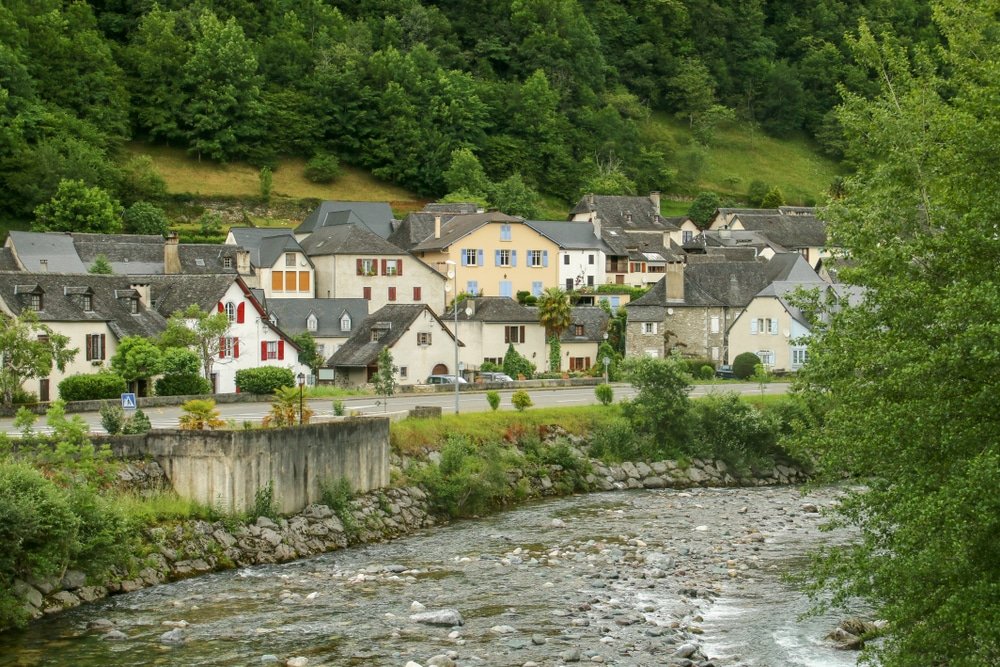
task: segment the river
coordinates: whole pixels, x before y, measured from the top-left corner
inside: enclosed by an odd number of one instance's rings
[[[710,657],[715,665],[846,667],[855,665],[855,654],[835,650],[823,638],[842,616],[835,613],[799,621],[809,602],[781,576],[801,566],[803,553],[825,541],[845,536],[819,532],[820,511],[836,502],[837,489],[816,489],[803,496],[796,487],[610,492],[539,502],[476,521],[456,522],[388,543],[349,549],[287,564],[226,571],[114,597],[33,623],[26,631],[0,634],[0,665],[162,666],[284,664],[292,657],[306,658],[308,665],[362,665],[404,667],[408,662],[452,664],[497,666],[560,665],[578,661],[613,665],[660,666],[694,649],[693,664]],[[410,619],[415,612],[455,609],[465,621],[461,627],[433,626]]]

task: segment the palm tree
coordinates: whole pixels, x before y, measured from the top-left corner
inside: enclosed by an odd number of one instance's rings
[[[572,318],[569,297],[565,291],[557,287],[553,287],[545,290],[538,300],[539,318],[540,323],[545,327],[547,339],[553,336],[559,337],[569,326]]]

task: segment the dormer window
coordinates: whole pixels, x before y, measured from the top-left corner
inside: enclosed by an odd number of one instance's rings
[[[584,336],[584,324],[575,324],[574,327],[574,335],[578,337]]]
[[[134,297],[129,299],[130,305],[130,310],[131,314],[139,314],[139,298]]]
[[[82,307],[85,312],[93,312],[93,299],[92,295],[88,294],[84,294],[81,299],[82,301]]]
[[[351,317],[346,313],[342,315],[340,322],[340,327],[341,331],[350,331],[352,324]]]
[[[223,257],[223,268],[227,269],[231,269],[232,267],[232,257]]]
[[[318,326],[318,321],[315,314],[310,314],[307,320],[307,330],[313,332],[317,330]]]
[[[30,295],[29,308],[34,311],[38,312],[43,309],[43,294],[39,292],[40,293],[34,293]]]

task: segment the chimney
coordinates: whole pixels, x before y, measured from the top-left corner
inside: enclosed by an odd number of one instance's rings
[[[588,209],[593,211],[595,207],[595,197],[594,193],[588,193],[587,196]]]
[[[130,288],[134,290],[138,293],[140,302],[145,308],[151,308],[150,288],[150,284],[131,284]]]
[[[236,250],[236,267],[239,275],[248,275],[251,273],[250,260],[250,251],[245,249],[241,248]]]
[[[441,236],[441,215],[434,215],[434,238],[438,240]]]
[[[649,193],[649,198],[653,205],[654,209],[654,214],[658,217],[660,214],[661,203],[660,198],[661,193],[658,191],[653,191]]]
[[[626,211],[625,214],[625,220],[626,224],[631,224],[632,222],[632,215],[630,211]]]
[[[174,275],[182,273],[179,255],[178,236],[176,232],[170,232],[166,238],[164,244],[164,275]]]
[[[592,215],[592,222],[594,230],[594,234],[598,239],[602,239],[602,226],[600,218],[596,215]]]
[[[685,266],[684,262],[670,262],[665,265],[665,274],[666,300],[668,303],[673,302],[678,302],[683,303],[685,299],[684,290],[684,274]]]

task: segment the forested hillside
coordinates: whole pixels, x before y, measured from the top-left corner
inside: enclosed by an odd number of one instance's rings
[[[830,110],[839,101],[838,86],[865,93],[871,85],[868,75],[852,61],[846,35],[865,19],[874,30],[890,25],[905,45],[935,42],[927,2],[815,0],[516,0],[476,3],[459,0],[196,0],[130,1],[5,0],[0,6],[0,218],[29,219],[66,178],[103,188],[125,205],[154,196],[158,186],[147,162],[122,149],[129,138],[181,147],[199,160],[244,160],[261,168],[282,155],[353,164],[423,196],[438,197],[454,190],[512,200],[532,190],[569,201],[583,191],[672,191],[694,180],[685,170],[699,168],[699,145],[709,145],[719,124],[738,118],[762,132],[780,136],[806,133],[828,154],[839,157],[842,136]],[[671,143],[652,141],[639,128],[655,112],[671,113],[688,125],[696,140],[682,157]],[[456,168],[449,170],[458,149],[464,149]]]

